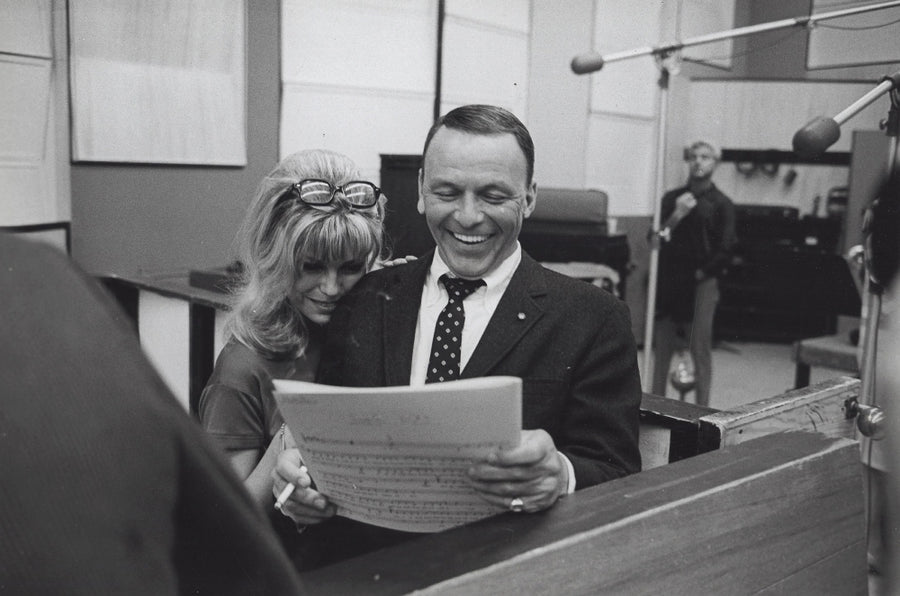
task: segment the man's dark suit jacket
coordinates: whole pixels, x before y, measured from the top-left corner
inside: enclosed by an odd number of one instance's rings
[[[262,512],[258,510],[220,452],[173,397],[141,351],[137,336],[111,298],[56,250],[0,233],[0,468],[0,594],[102,594],[300,594],[303,588]]]
[[[552,272],[525,254],[481,339],[460,378],[505,375],[523,378],[523,429],[544,429],[552,436],[557,448],[572,461],[578,489],[639,471],[638,428],[641,393],[635,345],[626,305],[596,286]],[[408,264],[386,268],[367,275],[342,301],[332,318],[317,378],[320,383],[349,386],[388,386],[409,384],[413,344],[423,285],[434,254]]]

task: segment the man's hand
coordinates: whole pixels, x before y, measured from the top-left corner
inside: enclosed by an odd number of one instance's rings
[[[332,517],[335,513],[335,506],[328,502],[327,498],[312,487],[312,481],[302,463],[299,451],[292,447],[281,452],[278,456],[276,466],[272,473],[273,481],[273,495],[277,498],[288,483],[293,481],[295,488],[290,497],[281,508],[281,512],[292,519],[297,525],[309,525],[319,523]]]
[[[534,512],[550,508],[568,489],[568,469],[549,434],[542,429],[522,431],[520,444],[515,448],[493,452],[486,460],[469,468],[468,475],[471,483],[484,499],[503,508],[510,508],[513,499],[521,499],[523,511]]]
[[[697,200],[691,192],[687,191],[677,197],[675,204],[675,212],[678,218],[682,218],[696,206]]]

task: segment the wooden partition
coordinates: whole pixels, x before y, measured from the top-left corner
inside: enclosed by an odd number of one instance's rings
[[[661,458],[668,462],[673,462],[730,445],[736,445],[754,438],[782,431],[799,429],[817,432],[833,437],[855,438],[855,420],[850,413],[849,403],[857,398],[861,381],[851,377],[837,377],[814,385],[801,388],[724,411],[671,399],[645,394],[641,406],[642,454],[646,468],[656,466]]]
[[[713,594],[736,593],[773,594],[867,594],[867,570],[862,471],[852,418],[847,416],[849,402],[858,396],[859,380],[841,377],[724,412],[645,394],[642,405],[642,431],[656,440],[642,442],[642,454],[665,455],[671,463],[569,495],[548,511],[535,515],[504,514],[467,526],[423,537],[301,576],[311,594],[583,594]]]
[[[712,594],[739,593],[770,594],[866,594],[867,582],[864,511],[858,449],[856,442],[798,430],[748,441],[575,493],[541,515],[505,514],[443,533],[427,536],[302,576],[308,590],[314,594],[508,594]]]

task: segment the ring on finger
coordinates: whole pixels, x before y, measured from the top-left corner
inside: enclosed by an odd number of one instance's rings
[[[524,503],[522,498],[518,497],[511,499],[508,508],[510,511],[518,513],[524,511]]]

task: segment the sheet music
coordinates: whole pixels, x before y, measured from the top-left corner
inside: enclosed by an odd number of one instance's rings
[[[337,387],[297,381],[275,380],[275,399],[295,439],[303,459],[318,489],[337,506],[337,514],[370,524],[412,532],[434,532],[470,522],[504,511],[482,500],[466,483],[465,470],[497,448],[518,445],[521,428],[521,379],[514,377],[486,377],[412,387],[360,388]]]

